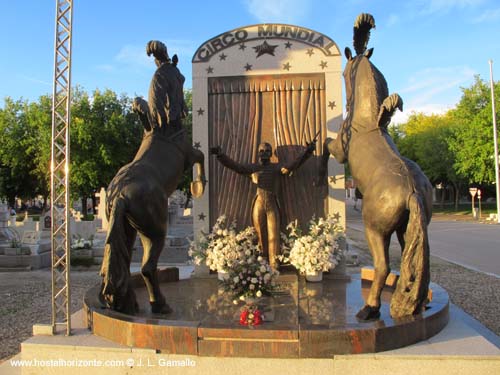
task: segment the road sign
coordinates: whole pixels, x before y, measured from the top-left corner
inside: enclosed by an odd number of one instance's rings
[[[472,197],[476,197],[475,196],[478,190],[477,188],[469,188],[469,191]]]

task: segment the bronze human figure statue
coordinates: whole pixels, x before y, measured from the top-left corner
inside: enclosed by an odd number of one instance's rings
[[[157,274],[157,263],[164,245],[167,229],[167,220],[168,198],[176,188],[182,177],[184,171],[191,168],[196,164],[198,176],[192,185],[193,196],[198,197],[203,193],[205,180],[204,173],[204,154],[192,147],[181,127],[181,119],[185,106],[182,90],[183,78],[177,68],[170,63],[165,45],[157,40],[147,43],[147,55],[153,54],[158,67],[152,79],[149,94],[149,103],[139,97],[134,100],[133,109],[139,116],[144,127],[144,133],[141,145],[134,159],[119,170],[107,189],[107,204],[106,211],[109,221],[109,227],[105,245],[103,261],[100,274],[103,278],[100,298],[108,308],[127,313],[135,313],[138,307],[130,279],[130,265],[133,246],[138,232],[144,249],[141,272],[148,290],[152,313],[167,313],[171,310],[160,290]]]
[[[430,279],[429,262],[429,249],[427,227],[431,219],[432,201],[432,185],[416,163],[401,156],[387,131],[387,127],[394,112],[398,108],[402,111],[402,101],[398,94],[388,95],[388,88],[385,78],[370,61],[374,49],[367,49],[370,31],[375,25],[373,17],[368,14],[362,14],[355,20],[353,40],[356,56],[352,56],[351,50],[347,47],[344,52],[348,60],[344,72],[347,106],[347,115],[335,140],[329,139],[325,141],[320,177],[324,181],[326,166],[330,153],[341,163],[348,162],[350,170],[363,196],[362,214],[365,227],[365,234],[374,262],[375,276],[364,307],[358,312],[357,317],[362,320],[377,319],[379,315],[381,293],[390,270],[388,250],[392,233],[396,232],[402,251],[400,277],[391,301],[390,314],[395,318],[420,313],[425,307]]]
[[[257,192],[252,204],[252,222],[255,227],[260,247],[264,256],[268,258],[270,266],[274,269],[278,268],[277,257],[279,255],[280,243],[280,218],[277,195],[280,176],[285,175],[291,175],[293,171],[299,168],[312,154],[315,148],[316,140],[314,139],[306,148],[302,155],[297,158],[287,166],[271,162],[272,152],[272,146],[266,142],[260,144],[258,149],[259,163],[245,164],[241,164],[234,161],[224,154],[219,146],[211,148],[210,152],[217,156],[218,161],[226,167],[242,175],[250,176],[254,184],[257,185]]]

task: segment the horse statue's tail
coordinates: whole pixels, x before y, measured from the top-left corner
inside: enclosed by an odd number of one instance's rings
[[[429,248],[426,216],[423,201],[421,195],[417,192],[413,192],[410,197],[408,202],[409,214],[409,220],[405,237],[405,245],[402,254],[400,276],[396,289],[391,300],[390,313],[393,318],[398,318],[407,315],[418,314],[424,309],[427,301],[428,287],[430,279],[429,264]]]
[[[128,248],[126,240],[125,226],[126,214],[126,203],[123,197],[118,195],[112,203],[112,207],[109,224],[109,229],[105,244],[104,253],[100,274],[103,279],[100,297],[108,308],[127,313],[135,313],[137,306],[135,296],[130,284],[130,267],[131,253]]]

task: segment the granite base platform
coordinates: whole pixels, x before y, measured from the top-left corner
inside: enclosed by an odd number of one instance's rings
[[[203,375],[210,374],[246,375],[250,372],[261,375],[274,375],[284,373],[288,375],[320,374],[345,375],[357,375],[361,374],[380,375],[394,374],[417,375],[429,373],[433,375],[498,375],[500,368],[500,338],[455,306],[450,305],[450,321],[443,330],[431,338],[407,347],[379,353],[335,355],[329,358],[263,358],[215,357],[160,353],[153,349],[142,349],[121,345],[92,334],[83,324],[83,309],[72,315],[72,336],[66,336],[62,326],[56,335],[35,335],[22,343],[20,353],[0,364],[0,375],[27,375],[70,374],[74,375],[155,374]]]
[[[129,347],[152,349],[160,353],[223,357],[297,358],[329,358],[338,354],[374,353],[404,347],[432,337],[446,326],[449,318],[448,313],[449,300],[446,292],[436,284],[431,284],[432,298],[425,312],[419,315],[396,320],[389,316],[389,304],[395,279],[394,275],[388,278],[388,284],[382,296],[381,319],[369,322],[359,322],[354,315],[363,306],[370,282],[370,270],[363,270],[362,274],[339,278],[335,275],[325,275],[322,283],[306,283],[304,279],[293,273],[281,275],[278,281],[278,291],[271,296],[260,298],[258,303],[265,315],[264,324],[251,328],[239,325],[239,316],[242,305],[234,305],[231,297],[220,288],[216,277],[179,280],[178,268],[170,268],[160,272],[161,288],[174,312],[166,316],[150,313],[145,287],[140,275],[133,275],[134,286],[141,311],[134,316],[122,314],[103,308],[97,298],[99,286],[89,290],[84,300],[85,324],[96,335]]]

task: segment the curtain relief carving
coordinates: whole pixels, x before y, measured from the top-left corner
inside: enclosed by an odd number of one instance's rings
[[[316,134],[320,131],[315,154],[291,177],[282,177],[280,194],[281,222],[283,227],[293,218],[297,217],[305,224],[313,214],[320,216],[325,214],[327,187],[316,188],[311,185],[317,169],[322,144],[326,136],[324,85],[324,77],[321,73],[312,75],[290,76],[222,77],[209,79],[209,147],[220,145],[228,156],[239,163],[257,163],[257,148],[260,143],[266,141],[272,144],[277,157],[273,160],[285,165],[292,161],[302,152],[306,142],[310,142]],[[226,214],[230,220],[236,220],[240,228],[251,225],[251,207],[256,189],[248,177],[242,176],[224,167],[213,158],[210,158],[210,194],[211,226],[219,215]]]

